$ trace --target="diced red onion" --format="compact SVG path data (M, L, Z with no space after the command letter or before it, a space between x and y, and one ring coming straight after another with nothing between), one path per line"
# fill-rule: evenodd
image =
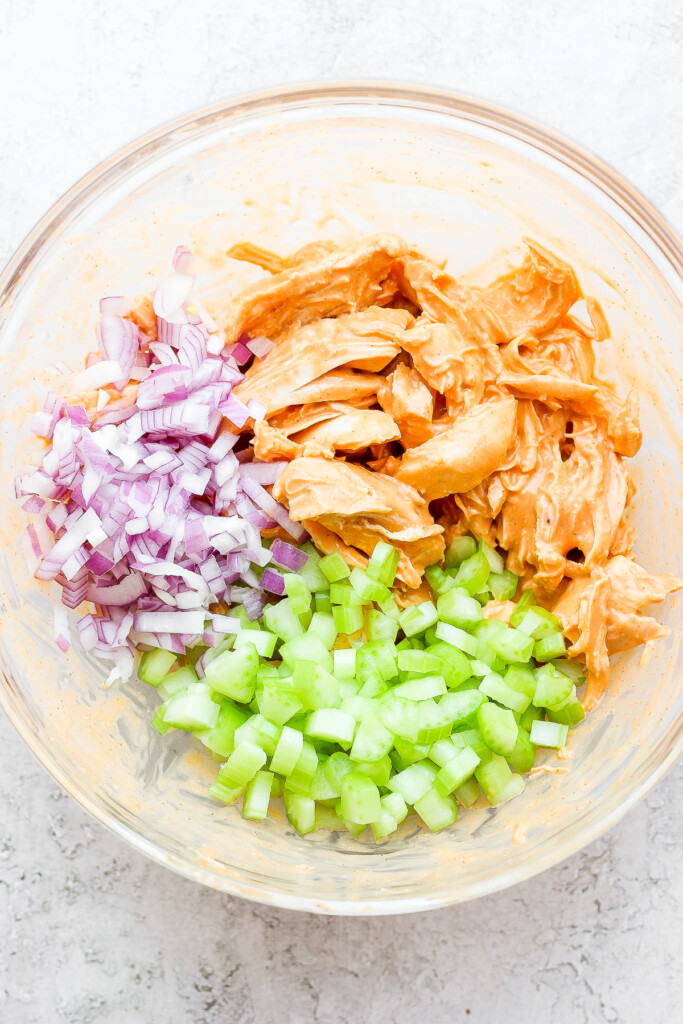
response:
M292 572L299 572L307 562L309 556L298 548L276 537L271 546L270 551L274 563Z
M53 609L53 629L55 642L62 652L66 653L71 648L70 634L67 615L65 608L58 605Z
M258 358L262 360L270 353L275 346L274 342L264 336L260 336L246 341L246 347Z
M284 578L277 570L266 568L262 574L260 582L263 590L273 593L279 596L284 595L285 589Z

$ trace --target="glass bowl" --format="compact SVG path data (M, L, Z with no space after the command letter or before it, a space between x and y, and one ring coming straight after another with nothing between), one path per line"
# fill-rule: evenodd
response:
M681 498L683 256L679 241L657 212L611 169L552 133L498 108L450 93L373 82L289 88L238 99L188 116L145 136L96 168L53 206L5 268L0 284L2 522L6 524L0 560L0 701L27 745L66 791L109 828L161 864L223 891L270 904L319 912L356 915L417 911L478 897L528 878L580 849L617 821L670 768L681 748L682 699L679 678L681 606L675 598L658 614L672 629L644 665L637 651L617 658L608 695L573 736L571 761L544 760L557 771L535 773L522 797L499 808L464 812L454 828L434 836L406 824L399 836L379 846L325 833L299 838L280 814L257 826L205 795L216 763L184 737L160 739L148 725L153 696L143 683L102 689L106 670L76 647L64 658L53 644L50 611L57 592L35 582L19 538L24 516L13 497L12 476L36 453L26 427L41 383L54 379L55 360L77 367L93 344L98 297L109 294L132 294L152 287L179 242L190 243L199 254L201 296L209 307L220 310L255 271L225 259L226 248L243 238L284 253L318 237L341 240L380 230L397 231L471 282L485 282L517 256L522 236L532 236L574 264L586 293L598 296L613 328L613 338L601 345L599 369L623 388L639 385L645 443L632 465L639 492L630 518L639 532L638 558L648 569L681 574Z

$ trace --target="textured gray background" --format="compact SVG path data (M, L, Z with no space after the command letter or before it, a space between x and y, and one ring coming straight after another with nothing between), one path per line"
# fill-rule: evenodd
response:
M2 719L0 735L0 1016L1 1024L185 1024L285 1024L289 1022L412 1024L416 1021L527 1024L578 1022L672 1022L681 1019L682 766L676 770L612 832L569 861L522 886L466 906L412 917L369 920L322 919L262 908L206 891L153 865L111 836L60 793ZM133 136L178 113L241 91L302 79L381 76L445 85L494 99L555 126L602 155L644 190L680 229L683 225L683 132L683 7L668 0L528 0L523 4L450 0L175 0L0 0L0 259L4 260L45 208L82 173Z

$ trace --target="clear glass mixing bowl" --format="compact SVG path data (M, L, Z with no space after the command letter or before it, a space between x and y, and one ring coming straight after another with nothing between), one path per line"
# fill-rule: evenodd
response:
M527 234L559 252L576 266L586 293L598 296L613 327L613 339L600 347L603 375L640 386L645 444L632 465L639 490L631 518L639 533L638 558L651 570L681 573L681 435L683 253L671 229L643 198L603 164L550 132L499 109L450 93L374 83L291 88L239 99L180 119L129 146L89 174L49 210L6 267L0 282L0 346L3 400L0 422L3 544L0 554L0 701L22 737L53 777L99 820L153 859L210 886L266 903L327 913L370 914L415 911L471 899L528 878L573 853L615 823L671 766L681 748L682 697L679 676L681 605L674 598L659 614L673 629L644 666L635 652L618 658L608 696L574 735L568 772L535 775L522 798L501 807L464 813L454 828L435 836L411 827L381 846L322 833L301 839L280 816L256 826L205 795L216 764L182 736L162 740L148 726L153 696L142 683L103 690L104 667L75 648L64 658L53 644L50 609L57 593L34 582L18 538L24 518L12 496L12 477L33 452L26 424L48 364L60 359L75 367L93 344L98 296L143 291L163 272L177 243L188 242L200 253L200 287L208 306L221 307L252 272L224 259L226 248L243 238L284 253L320 236L339 240L378 230L397 231L471 281L486 281L505 264Z

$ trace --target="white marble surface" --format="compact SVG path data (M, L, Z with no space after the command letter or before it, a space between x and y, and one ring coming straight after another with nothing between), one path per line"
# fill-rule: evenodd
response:
M286 1024L291 1022L411 1024L415 1021L529 1024L672 1022L680 1019L683 985L680 960L683 895L681 765L611 833L562 865L513 890L461 907L413 917L370 920L321 919L267 909L221 896L164 872L116 840L61 794L2 719L0 739L0 1021L7 1024L228 1024ZM180 112L243 91L300 79L382 76L448 86L482 95L537 117L594 149L639 185L682 229L683 5L669 0L528 0L522 5L483 0L270 0L150 0L4 0L0 8L0 259L4 259L47 206L90 166L131 138Z

